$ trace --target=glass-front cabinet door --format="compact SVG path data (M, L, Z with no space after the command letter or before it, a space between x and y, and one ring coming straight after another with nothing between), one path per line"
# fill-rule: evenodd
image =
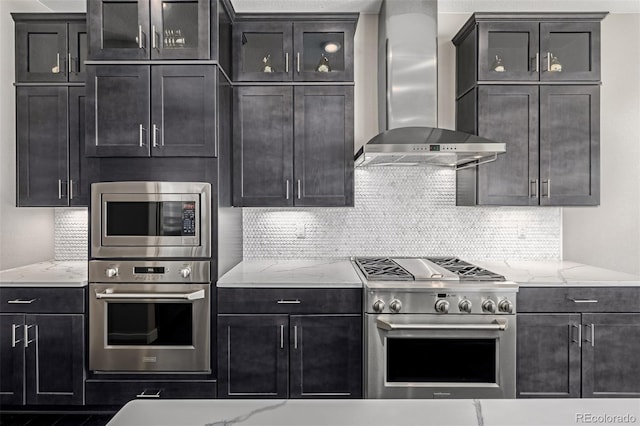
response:
M90 59L130 59L137 60L148 59L150 46L149 33L149 2L133 0L101 0L87 2L87 20L89 28L90 54Z
M209 1L199 0L151 0L151 27L150 32L151 59L209 59Z
M353 23L296 23L294 25L294 39L295 65L294 80L299 81L353 81L353 40L355 28Z
M600 27L599 22L586 22L582 23L540 23L540 36L541 80L579 80L596 81L600 80Z
M290 22L276 22L272 23L262 22L242 22L233 26L233 47L232 51L234 67L233 74L235 81L288 81L292 80L294 65L292 54L292 26Z
M518 80L531 81L539 81L540 68L538 47L539 43L539 24L535 22L488 22L479 24L478 41L478 79L488 81Z

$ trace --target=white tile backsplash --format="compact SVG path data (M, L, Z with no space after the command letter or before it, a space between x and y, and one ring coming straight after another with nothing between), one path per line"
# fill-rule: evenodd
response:
M435 166L417 167L380 167L358 168L355 172L355 208L244 208L244 258L316 258L358 255L387 255L402 256L453 255L471 259L557 260L561 258L561 209L556 207L455 207L455 171Z
M84 208L70 209L55 209L54 218L54 250L55 260L86 260L88 255L88 210Z

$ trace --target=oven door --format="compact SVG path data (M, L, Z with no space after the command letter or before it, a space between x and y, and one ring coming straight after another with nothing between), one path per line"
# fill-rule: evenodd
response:
M401 314L397 315L367 315L367 335L366 386L368 398L515 398L515 356L516 344L515 315L423 315Z
M125 283L121 284L89 284L89 369L98 372L210 372L210 284L154 284Z

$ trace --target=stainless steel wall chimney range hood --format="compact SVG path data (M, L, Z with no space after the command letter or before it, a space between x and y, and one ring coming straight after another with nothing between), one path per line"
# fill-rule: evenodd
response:
M437 128L437 0L383 0L379 17L378 83L379 128L387 130L368 141L355 156L355 166L409 165L430 164L464 167L495 160L498 154L506 151L507 145L462 132Z

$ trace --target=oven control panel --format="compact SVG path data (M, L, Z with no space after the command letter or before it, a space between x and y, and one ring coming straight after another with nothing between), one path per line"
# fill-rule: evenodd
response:
M374 291L368 291L365 311L371 313L412 313L427 314L431 313L442 314L516 314L516 291L459 293L454 291L443 293L421 292L408 292Z
M122 283L138 283L143 282L166 283L210 283L210 261L117 261L91 260L89 264L89 281L95 283L109 283L113 282Z

